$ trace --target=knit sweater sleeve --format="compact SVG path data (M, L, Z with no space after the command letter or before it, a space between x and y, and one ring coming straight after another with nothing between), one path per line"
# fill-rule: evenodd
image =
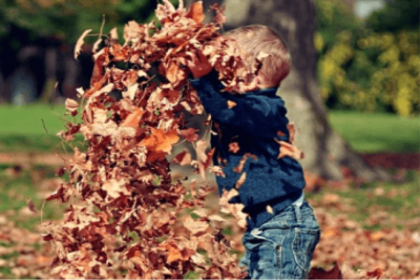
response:
M207 113L211 114L214 121L220 124L232 126L240 129L254 136L265 137L271 137L283 126L288 122L286 115L286 109L283 102L278 96L254 95L242 94L244 95L234 95L227 92L221 92L221 85L211 74L199 79L189 80L197 92ZM231 105L229 108L228 104L228 100Z

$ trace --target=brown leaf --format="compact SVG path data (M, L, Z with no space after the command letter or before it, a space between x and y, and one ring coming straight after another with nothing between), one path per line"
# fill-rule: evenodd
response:
M292 123L287 124L287 127L289 131L289 141L290 143L294 143L295 139L295 131L296 131L294 122L290 122Z
M87 29L89 30L85 30L81 36L79 38L75 46L74 53L74 58L77 59L77 58L80 53L82 47L84 43L84 38L93 30L91 29Z
M70 112L74 116L73 114L76 113L77 115L78 106L79 106L77 102L78 101L72 100L74 99L67 98L65 102L65 106L66 110Z
M27 205L30 211L34 212L32 213L37 213L35 206L31 199L27 199L27 201L26 199Z
M183 224L193 235L203 232L208 228L208 226L207 222L199 221L195 221L189 216L188 215Z
M213 67L212 66L206 57L201 50L196 50L196 54L192 54L192 52L190 56L192 60L188 60L188 66L194 78L198 78L202 77L206 75L211 71Z
M226 177L225 173L223 171L222 167L218 166L214 166L210 169L210 173L214 173L216 176L220 176L224 178Z
M118 43L118 35L117 28L115 27L109 32L110 34L110 39L113 40L117 41Z
M238 164L235 168L233 168L234 171L238 173L241 173L248 158L248 155L244 155L241 159Z
M333 268L327 271L321 268L312 268L308 276L308 279L343 279L343 276L337 264L335 263Z
M224 24L226 21L226 16L224 15L225 7L226 6L219 7L219 3L215 3L211 6L211 10L215 12L214 13L213 22L220 25Z
M294 158L295 160L299 160L303 158L304 156L302 151L301 151L295 146L291 144L284 141L280 141L276 139L274 139L280 146L280 152L278 158L279 159L284 158L282 157L288 156Z
M131 41L136 42L144 36L143 30L137 22L132 20L133 21L129 21L124 27L124 40L127 42L131 40Z
M235 188L238 189L243 185L246 179L247 175L247 173L245 172L243 172L238 180L235 185Z
M281 137L285 137L286 135L284 132L280 131L279 132L278 130L277 135Z
M383 272L381 268L378 268L373 271L367 272L366 276L370 278L370 279L374 278L379 279L381 276Z
M187 17L193 19L197 24L201 24L205 18L204 10L202 1L197 1L192 4L188 12Z
M229 151L235 153L237 153L238 152L240 148L237 142L233 142L229 144Z

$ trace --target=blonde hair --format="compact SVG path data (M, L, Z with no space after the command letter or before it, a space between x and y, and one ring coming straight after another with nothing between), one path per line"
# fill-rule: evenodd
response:
M265 87L278 87L283 79L289 74L291 67L291 57L287 49L285 44L281 39L279 35L267 26L259 25L251 25L232 30L225 33L224 36L235 40L240 50L244 52L244 57L245 63L251 67L256 59L262 52L268 55L268 57L262 60L262 65L258 75L260 83Z

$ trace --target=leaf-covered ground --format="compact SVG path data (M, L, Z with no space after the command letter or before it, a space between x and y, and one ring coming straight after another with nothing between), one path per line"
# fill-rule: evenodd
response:
M418 206L420 203L419 186L420 172L412 170L408 171L393 171L395 178L399 178L400 183L342 184L338 186L333 184L323 186L315 192L305 194L315 208L322 230L321 240L315 252L312 266L330 270L336 262L345 278L420 278L420 214ZM0 278L49 278L49 266L53 258L53 248L41 238L42 231L39 227L43 198L55 190L61 179L55 177L56 167L29 165L19 166L1 165L0 173ZM236 243L235 253L242 254L243 248L240 243L241 235L239 227L227 221L223 226L225 234ZM43 209L43 220L60 218L63 208L57 202L48 202ZM217 194L208 198L207 213L218 213ZM28 208L33 203L36 214ZM194 278L193 273L187 278Z

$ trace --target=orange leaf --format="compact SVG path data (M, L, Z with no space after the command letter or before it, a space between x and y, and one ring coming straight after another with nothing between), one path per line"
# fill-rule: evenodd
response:
M201 24L205 18L204 10L202 1L197 1L192 4L189 11L188 12L187 17L193 19L197 24Z
M120 126L123 127L127 127L138 128L140 122L142 117L146 111L145 111L140 108L136 108L121 124Z
M237 105L238 104L230 100L228 100L227 103L229 108L231 109Z
M170 263L181 260L185 260L180 249L175 245L171 244L166 244L166 246L165 246L168 253L167 258L167 263Z
M172 149L172 147L179 139L179 137L176 129L170 130L166 134L164 130L160 129L156 129L152 127L151 130L151 135L141 141L139 145L142 146L146 146L149 151L161 152L170 153Z

